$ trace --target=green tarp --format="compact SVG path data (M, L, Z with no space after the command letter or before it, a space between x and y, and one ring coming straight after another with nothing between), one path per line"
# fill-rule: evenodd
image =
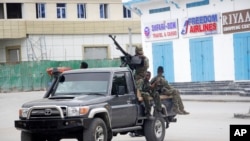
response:
M56 67L69 67L73 69L78 69L82 60L73 60L71 61L49 61L27 62L22 62L18 64L1 64L0 67L0 92L24 91L46 90L46 88L51 80L50 76L47 74L46 70L47 68ZM120 65L120 60L118 59L115 59L111 60L83 60L88 63L89 68L111 67L119 67Z

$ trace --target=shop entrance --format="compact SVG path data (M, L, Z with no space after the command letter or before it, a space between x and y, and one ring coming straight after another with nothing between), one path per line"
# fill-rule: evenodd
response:
M213 81L214 79L214 66L213 47L213 41L212 37L209 37L207 38L191 39L189 44L190 48L190 55L191 71L191 75L192 81Z
M155 75L157 74L157 70L158 66L163 66L164 68L164 75L166 79L170 82L174 82L174 68L173 51L173 46L172 42L160 42L158 43L154 43L152 44L153 62L153 70Z
M250 80L250 32L246 33L242 33L236 34L233 35L234 41L234 54L235 78L237 80Z

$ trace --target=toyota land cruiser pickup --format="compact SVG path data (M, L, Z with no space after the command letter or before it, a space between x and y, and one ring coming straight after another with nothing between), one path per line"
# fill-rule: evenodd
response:
M116 68L95 68L71 70L61 73L54 81L42 99L25 103L19 111L19 120L15 120L15 127L21 131L21 141L60 141L61 139L74 138L80 141L111 141L113 137L119 134L123 135L129 133L136 133L137 135L144 136L147 141L163 141L165 137L165 129L169 127L169 123L176 121L175 116L177 114L172 111L172 101L171 97L163 96L161 94L162 104L162 112L161 116L156 116L152 119L148 119L144 113L144 103L139 91L136 90L132 72L128 67L118 67ZM151 113L154 115L153 100Z

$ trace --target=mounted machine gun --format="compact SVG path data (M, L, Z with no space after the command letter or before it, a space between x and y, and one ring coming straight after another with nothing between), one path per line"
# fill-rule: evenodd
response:
M115 40L116 36L109 35L109 37L114 41L114 45L115 44L117 49L121 51L124 56L122 56L120 57L121 61L121 66L119 67L126 67L128 65L132 71L133 70L136 68L136 67L144 65L143 64L143 60L138 56L133 56L125 51L124 50L119 44L116 40L116 38Z

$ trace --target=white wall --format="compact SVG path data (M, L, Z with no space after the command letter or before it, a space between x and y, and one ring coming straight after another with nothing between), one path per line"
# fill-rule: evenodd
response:
M109 46L110 58L118 58L122 55L119 50L117 50L112 40L105 34L106 35L99 34L101 35L46 35L45 34L44 39L46 43L46 49L48 60L79 60L83 59L83 46L106 45ZM117 34L116 37L117 42L122 46L125 51L126 47L129 43L129 38L128 34ZM132 34L132 39L133 37L132 43L135 44L141 44L141 35L139 34ZM44 36L40 35L30 35L28 40L26 41L33 41L33 43L43 41L38 39ZM41 52L39 47L35 47L34 49L37 57L41 59ZM22 56L22 61L26 61L28 60L27 55L27 50L22 50L22 54L24 54L24 56ZM26 46L27 48L29 42L25 42L21 49L26 49Z
M39 45L43 43L43 49L46 49L47 57L48 60L56 60L60 61L67 60L83 60L83 46L94 46L94 45L98 46L107 45L110 53L109 59L115 58L119 58L122 54L116 47L113 42L108 36L109 35L101 35L44 35L29 35L28 39L4 40L0 41L1 46L0 47L0 62L6 62L5 53L5 47L10 46L21 46L21 53L22 61L28 61L28 48L30 48L32 43L34 54L39 61L42 57L41 52L42 47ZM127 50L127 45L129 45L129 34L116 34L116 39L118 43L122 46L125 51ZM141 34L132 34L132 44L141 44Z
M172 4L165 3L164 0L158 2L143 3L136 6L139 7L143 14L141 17L142 37L145 53L149 58L150 62L150 66L149 71L153 72L152 47L152 42L145 42L144 33L143 34L144 28L144 23L155 21L165 20L172 19L178 19L179 25L179 33L183 26L182 18L189 17L195 16L204 15L215 13L220 13L245 9L250 9L250 0L222 0L224 1L216 0L210 0L210 5L191 8L186 9L186 3L190 2L194 2L194 0L176 1L180 7L179 9ZM233 42L233 38L232 34L221 34L213 35L214 59L215 79L216 81L223 80L234 80L234 59ZM190 55L189 48L189 38L184 38L180 35L179 39L169 40L165 40L165 42L173 41L174 60L175 80L177 82L184 82L191 81ZM166 7L171 6L171 12L166 12L153 14L149 14L148 10L159 8ZM195 38L201 38L200 36L198 37L192 37ZM158 41L163 43L164 41Z
M222 34L214 36L213 40L214 42L214 62L215 76L215 80L234 80L234 59L233 38L231 34L229 35L225 35Z

